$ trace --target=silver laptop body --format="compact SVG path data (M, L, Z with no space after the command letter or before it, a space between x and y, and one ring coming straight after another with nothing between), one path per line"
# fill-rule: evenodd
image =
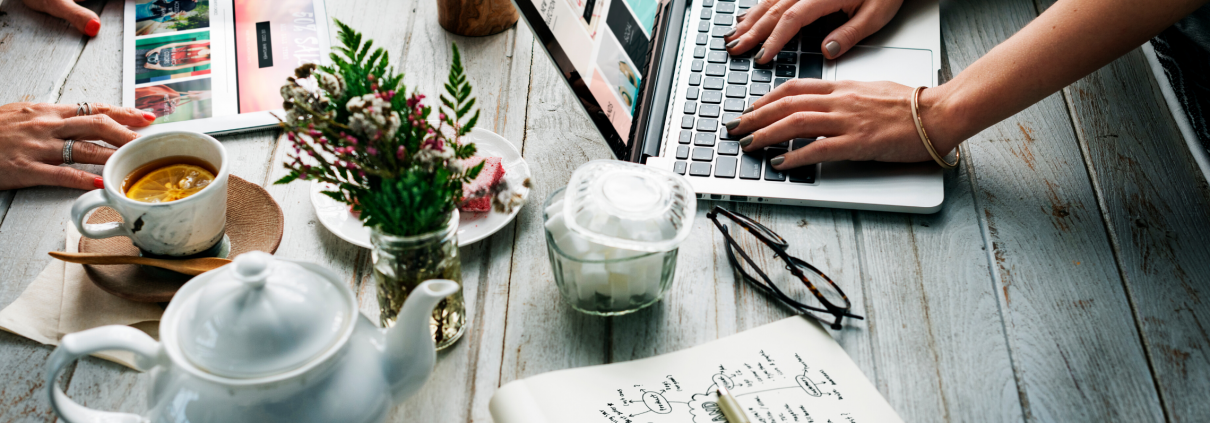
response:
M723 123L738 116L744 108L779 84L795 78L818 78L827 80L892 81L912 87L937 85L941 63L939 0L908 1L888 25L834 62L818 54L823 37L847 18L836 13L808 26L768 65L755 65L749 53L733 57L726 53L722 37L733 25L735 15L756 4L758 0L595 0L514 0L520 12L618 158L685 174L701 199L918 213L938 212L944 199L942 170L934 163L901 164L866 162L830 162L782 173L769 167L768 159L808 144L812 139L793 139L754 154L744 153L738 149L738 136L727 133ZM905 102L904 113L911 113Z

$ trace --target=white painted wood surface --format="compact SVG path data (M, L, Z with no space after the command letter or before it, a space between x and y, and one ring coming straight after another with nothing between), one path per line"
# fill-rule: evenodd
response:
M1210 190L1183 146L1142 58L1136 52L970 140L964 147L965 166L946 175L947 202L941 212L928 216L718 203L761 220L792 242L790 250L826 271L844 287L864 319L832 334L907 421L1210 421L1210 346L1207 295L1210 267ZM459 44L483 114L480 125L503 135L523 151L535 174L531 202L511 225L482 242L461 249L464 282L472 324L464 339L442 355L426 389L396 408L391 421L490 422L486 406L498 385L547 371L641 358L678 350L780 319L788 313L735 278L723 250L724 241L704 215L716 203L701 200L691 237L681 249L676 280L666 299L645 310L615 319L581 315L562 304L550 273L537 205L587 160L610 158L610 152L524 24L492 37L468 38L449 35L437 26L433 1L329 0L329 14L359 28L390 52L410 87L435 95L445 75L451 41ZM84 3L103 14L101 36L86 40L60 20L28 11L19 0L5 0L0 12L0 101L119 102L121 0ZM336 270L358 294L363 313L374 317L376 302L367 251L340 241L315 221L306 182L274 187L286 152L273 130L221 138L236 158L232 173L265 186L286 212L287 228L278 256L320 263ZM68 208L80 191L43 187L0 193L0 306L10 304L49 261L46 251L62 249ZM1037 15L1039 7L1029 0L975 0L943 4L946 67L958 72ZM54 420L43 395L42 370L51 349L9 334L0 334L0 423ZM62 379L72 397L91 407L137 412L145 407L146 380L140 374L98 359L85 359Z

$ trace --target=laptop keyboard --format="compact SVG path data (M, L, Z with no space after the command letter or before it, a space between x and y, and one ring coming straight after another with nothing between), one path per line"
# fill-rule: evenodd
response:
M842 22L832 15L806 27L779 52L774 60L764 65L756 64L752 57L761 47L754 48L742 55L730 56L726 50L723 35L730 31L735 22L735 15L756 5L756 0L703 0L695 34L690 36L694 41L689 77L683 81L689 85L683 98L677 100L681 108L680 127L673 171L693 177L710 177L810 184L815 183L819 165L801 167L783 173L772 168L767 162L775 157L805 146L814 139L798 138L767 147L760 151L742 152L738 142L742 135L729 134L724 124L740 116L742 111L776 87L794 78L822 78L824 58L819 51L823 38Z

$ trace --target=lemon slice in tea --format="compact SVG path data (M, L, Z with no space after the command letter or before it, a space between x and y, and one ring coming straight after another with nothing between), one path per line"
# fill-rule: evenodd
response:
M211 172L199 166L186 164L174 164L153 171L134 183L126 193L126 197L137 201L155 203L174 201L188 197L203 189L211 183L215 177Z

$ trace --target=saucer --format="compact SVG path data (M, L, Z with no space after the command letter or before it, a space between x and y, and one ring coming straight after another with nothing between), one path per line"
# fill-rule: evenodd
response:
M316 181L311 185L311 199L317 216L322 225L339 238L363 248L372 248L369 229L363 226L361 221L350 212L349 205L337 201L323 194L324 190L335 190L334 186ZM475 128L464 138L477 145L477 156L485 157L492 156L501 158L505 174L504 178L512 188L521 194L523 201L527 199L530 189L524 187L523 181L531 177L530 168L519 152L506 138L487 130ZM509 223L519 212L523 205L513 209L511 213L501 213L494 210L487 212L460 212L460 221L457 234L460 247L475 243L497 232Z
M229 178L227 209L226 235L221 243L228 244L222 248L230 250L226 258L232 258L249 251L275 252L283 236L284 216L280 207L267 191L257 185L233 175ZM131 265L83 265L86 273L96 286L109 293L122 298L139 302L169 302L180 286L193 277L160 269ZM80 253L90 253L138 256L139 251L126 236L101 239L81 237L79 247ZM98 209L86 221L91 224L120 221L121 217L114 209L103 207Z

